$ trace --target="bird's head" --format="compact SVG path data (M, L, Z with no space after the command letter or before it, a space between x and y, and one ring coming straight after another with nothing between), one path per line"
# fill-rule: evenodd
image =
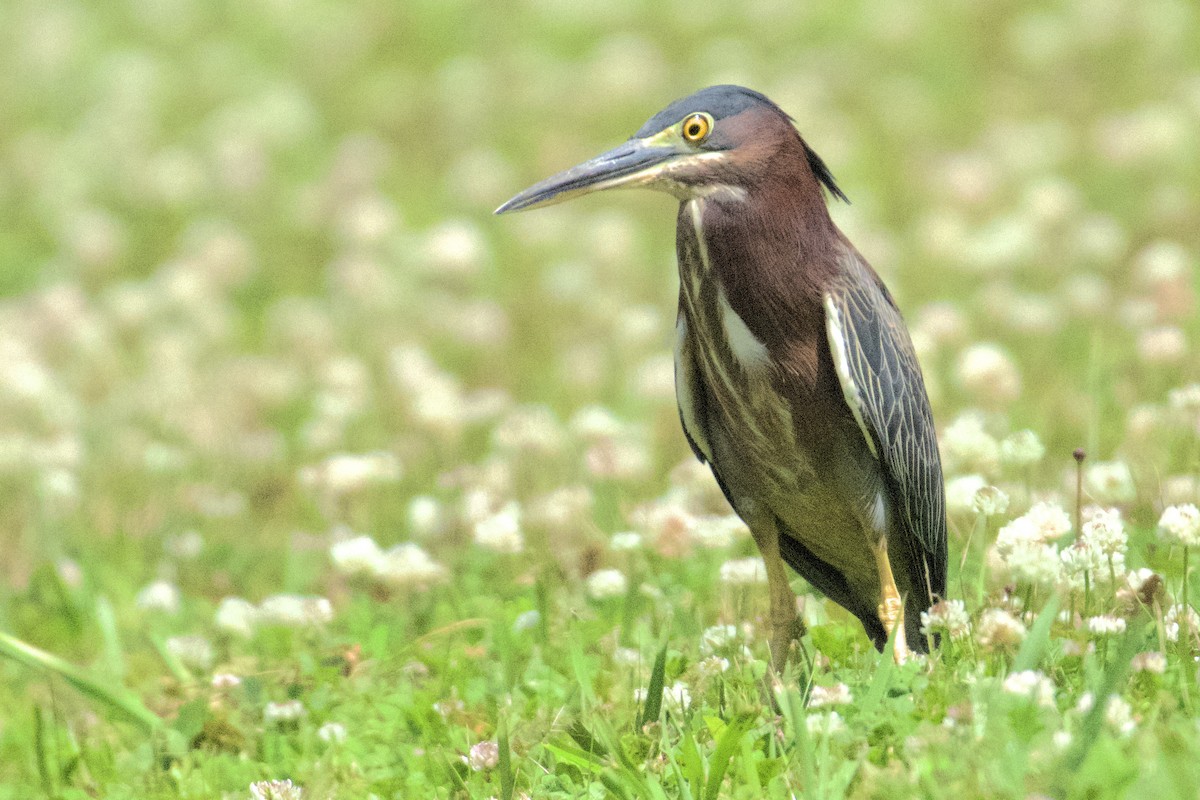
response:
M825 165L799 137L789 117L764 95L739 86L725 85L707 88L674 102L655 115L626 142L598 156L540 182L511 198L496 210L496 214L554 204L587 193L612 188L642 186L667 192L681 199L717 194L740 197L766 172L777 166L772 162L783 146L799 147L815 180L833 195L845 200Z

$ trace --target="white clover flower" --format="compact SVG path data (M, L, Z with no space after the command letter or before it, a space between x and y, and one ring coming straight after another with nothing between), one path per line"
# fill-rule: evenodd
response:
M1162 325L1141 332L1137 341L1139 356L1143 362L1153 364L1174 364L1183 360L1189 350L1186 334L1178 327L1171 325Z
M595 571L588 576L586 580L587 593L593 600L601 600L623 596L628 588L628 582L626 576L620 570L610 568Z
M407 516L411 532L419 537L429 537L438 532L442 526L442 512L440 503L433 497L425 495L413 497L408 505Z
M921 307L911 327L915 336L919 333L936 345L954 344L964 338L968 329L969 321L965 313L954 304L947 302L934 302Z
M1041 502L1034 505L1024 516L1039 533L1039 540L1044 542L1060 537L1071 530L1072 524L1070 517L1062 507L1056 504L1047 502Z
M1148 651L1136 654L1131 661L1131 669L1135 672L1146 672L1159 675L1164 674L1167 666L1166 656L1162 652L1154 651Z
M168 581L158 580L148 585L138 592L135 601L136 605L143 610L170 614L174 614L179 611L181 603L181 596L178 588Z
M1019 517L1012 520L1000 528L995 543L995 550L1001 558L1006 558L1017 546L1040 545L1045 543L1040 530L1026 517Z
M1124 738L1133 734L1136 729L1136 722L1133 716L1131 707L1124 699L1116 695L1111 695L1105 713L1105 721L1115 733Z
M1195 504L1171 505L1163 511L1158 523L1159 536L1168 544L1178 544L1188 547L1200 544L1200 511Z
M594 503L593 493L587 486L575 485L558 488L531 501L526 508L526 517L532 525L551 530L566 530L585 526L590 520L590 513Z
M55 570L60 580L69 588L74 589L78 589L82 587L84 578L84 573L80 565L72 559L64 558L55 563Z
M497 767L499 763L499 747L496 741L486 740L477 743L471 747L465 761L473 771L488 771Z
M1153 570L1146 568L1140 568L1129 572L1126 576L1126 585L1130 591L1136 595L1141 594L1147 582L1157 575Z
M988 517L1000 515L1007 511L1009 504L1009 497L1005 492L994 486L983 486L977 490L972 501L973 510L977 513Z
M728 670L730 663L728 659L718 656L713 655L706 658L697 663L697 670L702 677L711 677L722 673Z
M1200 497L1200 476L1192 475L1170 475L1162 479L1161 490L1161 495L1164 502L1169 505L1186 503L1194 497Z
M712 626L704 630L701 635L700 649L702 653L710 654L738 641L739 637L738 630L735 626L729 624Z
M684 505L677 495L669 495L638 507L631 515L631 522L650 537L659 553L668 557L678 557L686 553L690 545L691 531L694 525L695 517Z
M642 545L642 535L634 531L614 533L610 541L610 548L615 551L632 551L640 549Z
M298 628L314 626L329 623L333 617L333 607L328 599L316 596L305 596L290 594L277 594L269 597L262 601L257 610L257 618L260 623Z
M1004 563L1013 579L1018 583L1040 588L1054 585L1061 578L1061 570L1059 554L1056 546L1052 544L1041 544L1036 541L1018 540L1009 547L1007 554L1002 556Z
M663 694L664 702L667 708L677 713L685 713L690 706L691 700L690 690L687 684L681 681L675 681L670 687L664 687Z
M203 636L195 635L169 637L165 643L166 649L187 668L199 672L205 672L211 667L215 659L215 653L212 643Z
M343 724L336 722L326 722L318 729L317 734L318 738L328 743L335 744L343 742L347 737L347 730Z
M307 715L307 710L301 702L295 699L279 702L270 702L265 706L263 714L265 723L272 725L282 725L298 721Z
M1136 729L1136 723L1132 715L1132 709L1124 699L1115 694L1109 696L1105 709L1104 719L1106 723L1113 732L1124 738L1132 734ZM1089 713L1095 706L1095 695L1091 692L1085 692L1080 698L1075 708L1075 712L1081 716Z
M1087 540L1081 538L1059 553L1062 564L1060 580L1067 591L1080 591L1085 589L1090 582L1090 586L1111 585L1114 576L1118 581L1123 579L1125 571L1124 554L1118 553L1107 556L1097 548L1090 546Z
M623 647L617 647L613 653L613 659L614 663L628 666L636 666L643 663L643 658L641 653L637 648Z
M1029 467L1040 462L1045 456L1045 447L1036 434L1030 430L1022 430L1009 435L1000 442L1000 460L1006 466L1018 469Z
M1105 503L1122 504L1129 503L1136 499L1136 490L1130 468L1124 462L1115 461L1111 462L1098 462L1086 467L1084 476L1085 484L1089 492L1098 502Z
M809 735L827 737L835 735L845 729L844 721L838 712L832 710L827 712L807 715L806 720L806 725Z
M960 639L966 637L970 631L970 624L963 600L943 600L934 604L926 611L922 611L920 615L921 626L920 631L924 636L931 636L936 633L945 633L952 639Z
M1088 618L1086 624L1090 633L1096 636L1102 637L1113 636L1123 634L1126 630L1126 620L1123 618L1103 615Z
M691 530L692 540L701 547L712 549L728 547L740 538L746 536L749 532L744 522L734 514L701 516L695 518Z
M809 708L816 708L826 706L845 705L853 702L853 697L849 687L845 684L840 682L830 687L813 685L809 699Z
M464 219L451 219L441 223L427 233L421 249L422 254L438 272L464 277L476 274L489 257L489 253L486 238L476 224Z
M223 632L245 638L249 638L253 635L258 622L258 610L253 604L241 598L233 597L227 597L222 600L215 613L214 622L215 626Z
M955 419L943 432L940 442L949 470L962 469L977 471L987 474L994 471L999 462L999 444L994 437L986 431L982 416L976 413L964 413Z
M597 439L584 453L584 463L590 475L598 479L635 480L643 477L649 472L651 465L650 453L645 443L627 437Z
M1018 398L1021 392L1021 378L1018 369L1004 348L994 343L986 342L972 345L963 352L958 362L957 373L959 381L967 391L981 399L985 399L989 402L1006 402Z
M987 487L987 480L981 475L973 473L954 477L948 480L945 486L947 509L951 514L967 514L975 511L975 499L979 492Z
M532 630L539 626L541 622L541 615L538 610L534 609L523 612L516 617L513 624L514 631L520 632Z
M199 556L204 547L204 539L197 530L187 530L168 538L164 544L164 549L171 557L181 560L192 560Z
M431 707L437 713L445 720L449 720L454 715L463 712L465 708L465 704L460 698L452 697L451 698L433 703Z
M1168 394L1168 404L1174 410L1179 412L1192 413L1200 412L1200 383L1194 383L1186 386L1171 390Z
M1022 642L1027 632L1026 627L1022 621L1006 610L994 608L983 612L976 627L976 639L980 646L986 649L995 650L1014 648Z
M1058 506L1047 503L1038 503L1022 516L1011 521L1000 529L996 542L997 553L1006 558L1016 547L1023 545L1044 545L1069 531L1071 524L1066 512Z
M502 419L493 432L493 439L496 445L503 450L528 452L548 456L560 452L566 439L564 430L555 414L547 406L535 405L514 408Z
M374 574L383 553L373 538L364 535L335 542L330 548L330 556L336 571L346 575Z
M1190 606L1186 607L1181 604L1173 604L1165 613L1163 619L1164 631L1168 641L1175 642L1180 640L1181 635L1189 640L1194 639L1200 631L1200 615Z
M373 572L380 582L394 588L427 588L432 584L442 581L447 575L446 568L433 560L425 550L415 543L404 543L391 548L377 559Z
M249 788L251 800L302 800L303 794L302 788L296 785L290 780L283 780L260 781L251 784Z
M493 552L513 554L519 553L523 550L524 542L520 524L520 506L514 501L507 504L498 512L478 521L474 527L474 539L477 544Z
M240 677L231 673L214 673L211 680L211 687L219 690L232 688L241 685L242 681Z
M722 584L732 587L741 587L766 583L767 577L765 563L761 557L749 557L727 561L720 567L719 578Z
M1006 693L1030 699L1039 705L1045 707L1053 707L1055 703L1055 687L1051 679L1039 671L1031 670L1010 673L1003 682L1002 687Z
M625 426L612 411L602 406L592 405L579 410L573 416L568 425L572 433L579 438L590 441L619 436L625 432Z
M1120 512L1115 509L1093 509L1089 520L1082 524L1081 539L1091 547L1106 555L1124 554L1127 546L1128 537L1125 531Z
M299 472L299 482L303 487L320 491L332 497L337 498L356 493L371 485L397 481L401 476L401 468L398 460L392 453L376 452L365 454L336 454L317 465L304 468Z

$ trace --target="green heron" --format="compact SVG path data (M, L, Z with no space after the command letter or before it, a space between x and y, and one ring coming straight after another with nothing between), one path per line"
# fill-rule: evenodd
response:
M683 429L695 456L709 465L731 506L749 527L765 562L769 586L772 662L782 671L792 642L804 634L785 562L816 588L855 615L880 651L894 631L896 660L913 650L927 653L930 642L920 634L919 614L946 592L947 544L943 478L931 411L915 351L894 300L874 270L832 221L823 192L846 201L824 162L802 139L789 116L762 94L738 86L714 86L669 104L624 144L535 185L501 205L497 213L533 208L602 189L642 186L668 192L680 201L676 229L680 288L675 353L676 396Z

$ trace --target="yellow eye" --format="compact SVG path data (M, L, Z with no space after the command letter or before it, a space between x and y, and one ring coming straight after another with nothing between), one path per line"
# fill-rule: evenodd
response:
M702 141L709 135L712 125L711 117L706 114L700 113L689 115L682 123L682 136L689 142L694 143L698 143Z

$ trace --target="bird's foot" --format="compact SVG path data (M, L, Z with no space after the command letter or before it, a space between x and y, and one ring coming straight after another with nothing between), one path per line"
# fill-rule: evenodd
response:
M874 548L881 592L881 601L878 610L879 619L888 635L894 637L893 654L896 664L903 664L910 655L905 636L904 605L896 584L888 555L886 538L881 538Z
M893 656L896 663L901 664L905 663L911 655L906 640L903 608L903 604L898 595L886 596L878 609L879 617L889 635L893 635Z
M807 628L799 615L795 611L793 598L791 614L772 620L772 632L770 640L770 647L772 659L772 668L778 675L782 676L790 659L792 644L795 643L802 652L804 652L803 639L807 632Z

